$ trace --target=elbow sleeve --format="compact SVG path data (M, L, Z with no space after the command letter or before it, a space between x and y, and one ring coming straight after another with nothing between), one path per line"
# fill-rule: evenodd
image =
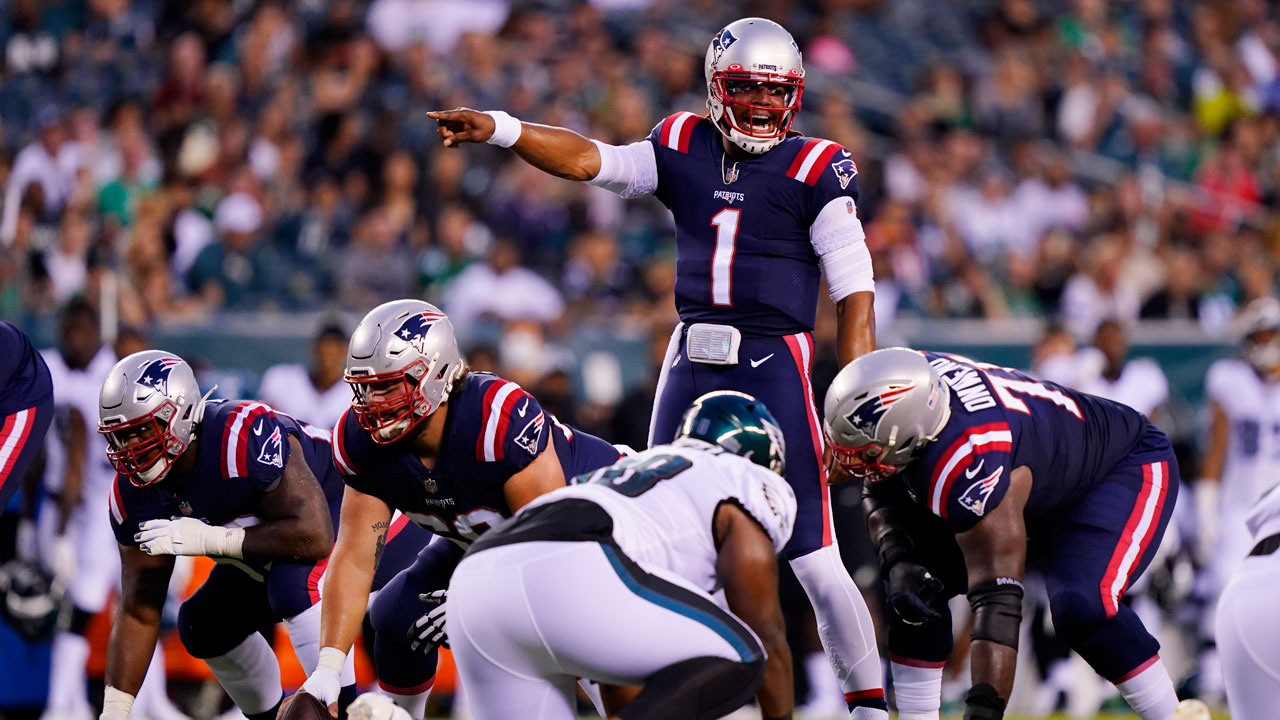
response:
M838 302L854 292L874 291L874 279L871 256L865 241L865 233L856 211L852 198L843 196L830 200L819 213L810 228L810 241L815 253L820 257L832 300Z
M653 145L647 139L623 146L614 146L595 140L591 140L598 150L600 157L600 169L594 178L587 180L588 184L604 188L625 198L632 198L651 194L657 189L658 175L655 151Z

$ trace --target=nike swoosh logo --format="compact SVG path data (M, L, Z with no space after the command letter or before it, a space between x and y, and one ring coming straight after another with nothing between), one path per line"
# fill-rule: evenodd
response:
M264 425L264 421L260 420L254 428L254 432L255 436L261 436Z
M755 368L762 364L774 356L775 353L770 353L770 354L758 360L751 360L750 363L753 368Z
M529 401L527 397L522 406L517 411L519 416L523 418L526 413Z
M979 460L980 461L978 465L965 471L966 478L971 480L979 474L985 462L985 458Z

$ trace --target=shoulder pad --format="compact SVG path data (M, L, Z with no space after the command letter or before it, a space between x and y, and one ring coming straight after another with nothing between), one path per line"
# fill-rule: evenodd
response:
M833 172L842 188L847 187L857 173L856 167L847 150L833 141L815 138L800 138L803 142L795 156L787 172L788 177L814 187L823 175L827 167L831 165ZM836 159L838 153L842 156Z
M655 130L658 145L673 150L683 153L688 153L690 138L694 128L703 117L690 112L680 112L667 117Z

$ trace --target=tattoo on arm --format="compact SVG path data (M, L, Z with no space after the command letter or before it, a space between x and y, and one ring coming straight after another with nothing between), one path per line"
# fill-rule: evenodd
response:
M374 531L378 533L375 551L374 565L375 569L379 563L384 552L390 523L388 522L378 522L373 524Z

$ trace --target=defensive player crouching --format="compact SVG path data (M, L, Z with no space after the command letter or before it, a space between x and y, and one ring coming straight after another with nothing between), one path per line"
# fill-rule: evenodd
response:
M864 355L840 371L826 395L824 427L841 470L873 484L894 483L946 524L959 549L906 532L885 534L873 512L868 524L884 558L924 566L961 560L967 569L967 594L974 613L971 651L972 687L966 698L965 720L1001 719L1012 686L1022 610L1022 574L1029 561L1045 574L1055 632L1102 676L1113 682L1132 709L1144 720L1171 720L1178 702L1169 677L1157 653L1160 646L1120 598L1153 557L1172 512L1178 489L1176 462L1168 439L1138 412L1120 404L1044 382L1011 370L951 355L892 348ZM898 706L902 718L936 720L943 662L951 652L951 624L944 603L928 603L928 594L943 592L934 572L895 573L889 561L891 595L919 593L925 602L893 602L898 617L927 605L946 622L928 622L927 612L918 615L913 657L904 657L891 632L895 684L912 688L913 707ZM903 543L904 549L885 548L885 543Z
M473 545L450 581L451 610L447 623L461 680L469 689L476 720L573 720L576 676L616 685L644 685L638 696L610 716L624 720L718 718L738 708L756 693L765 719L792 716L792 669L778 597L776 556L790 537L796 514L795 494L782 478L785 452L781 432L765 405L742 393L722 391L706 394L689 407L674 444L659 445L574 481L574 485L542 496ZM720 608L709 595L722 589L731 613Z
M205 401L189 364L170 353L151 349L125 357L111 371L99 395L99 431L108 439L108 457L118 472L109 500L112 527L120 544L122 593L108 648L103 720L126 719L153 653L175 555L210 556L219 562L205 582L179 609L178 631L187 651L204 660L237 706L251 720L273 719L283 697L276 656L258 628L283 620L302 667L310 672L317 664L319 632L318 581L333 542L342 485L330 458L329 431L312 428L257 402ZM416 530L401 535L381 567L382 582L408 563L429 536ZM346 667L342 684L348 696L355 697L353 668Z
M302 688L330 705L338 698L337 673L357 635L367 606L376 632L374 661L381 688L414 718L421 718L436 669L437 648L444 640L445 588L466 547L483 533L539 495L565 485L565 479L616 462L620 452L606 441L563 425L517 384L487 373L467 372L449 319L433 305L417 300L398 300L370 310L353 333L349 346L345 379L355 389L353 403L334 429L334 457L346 483L337 542L325 576L319 669ZM439 536L369 604L372 563L394 509Z

